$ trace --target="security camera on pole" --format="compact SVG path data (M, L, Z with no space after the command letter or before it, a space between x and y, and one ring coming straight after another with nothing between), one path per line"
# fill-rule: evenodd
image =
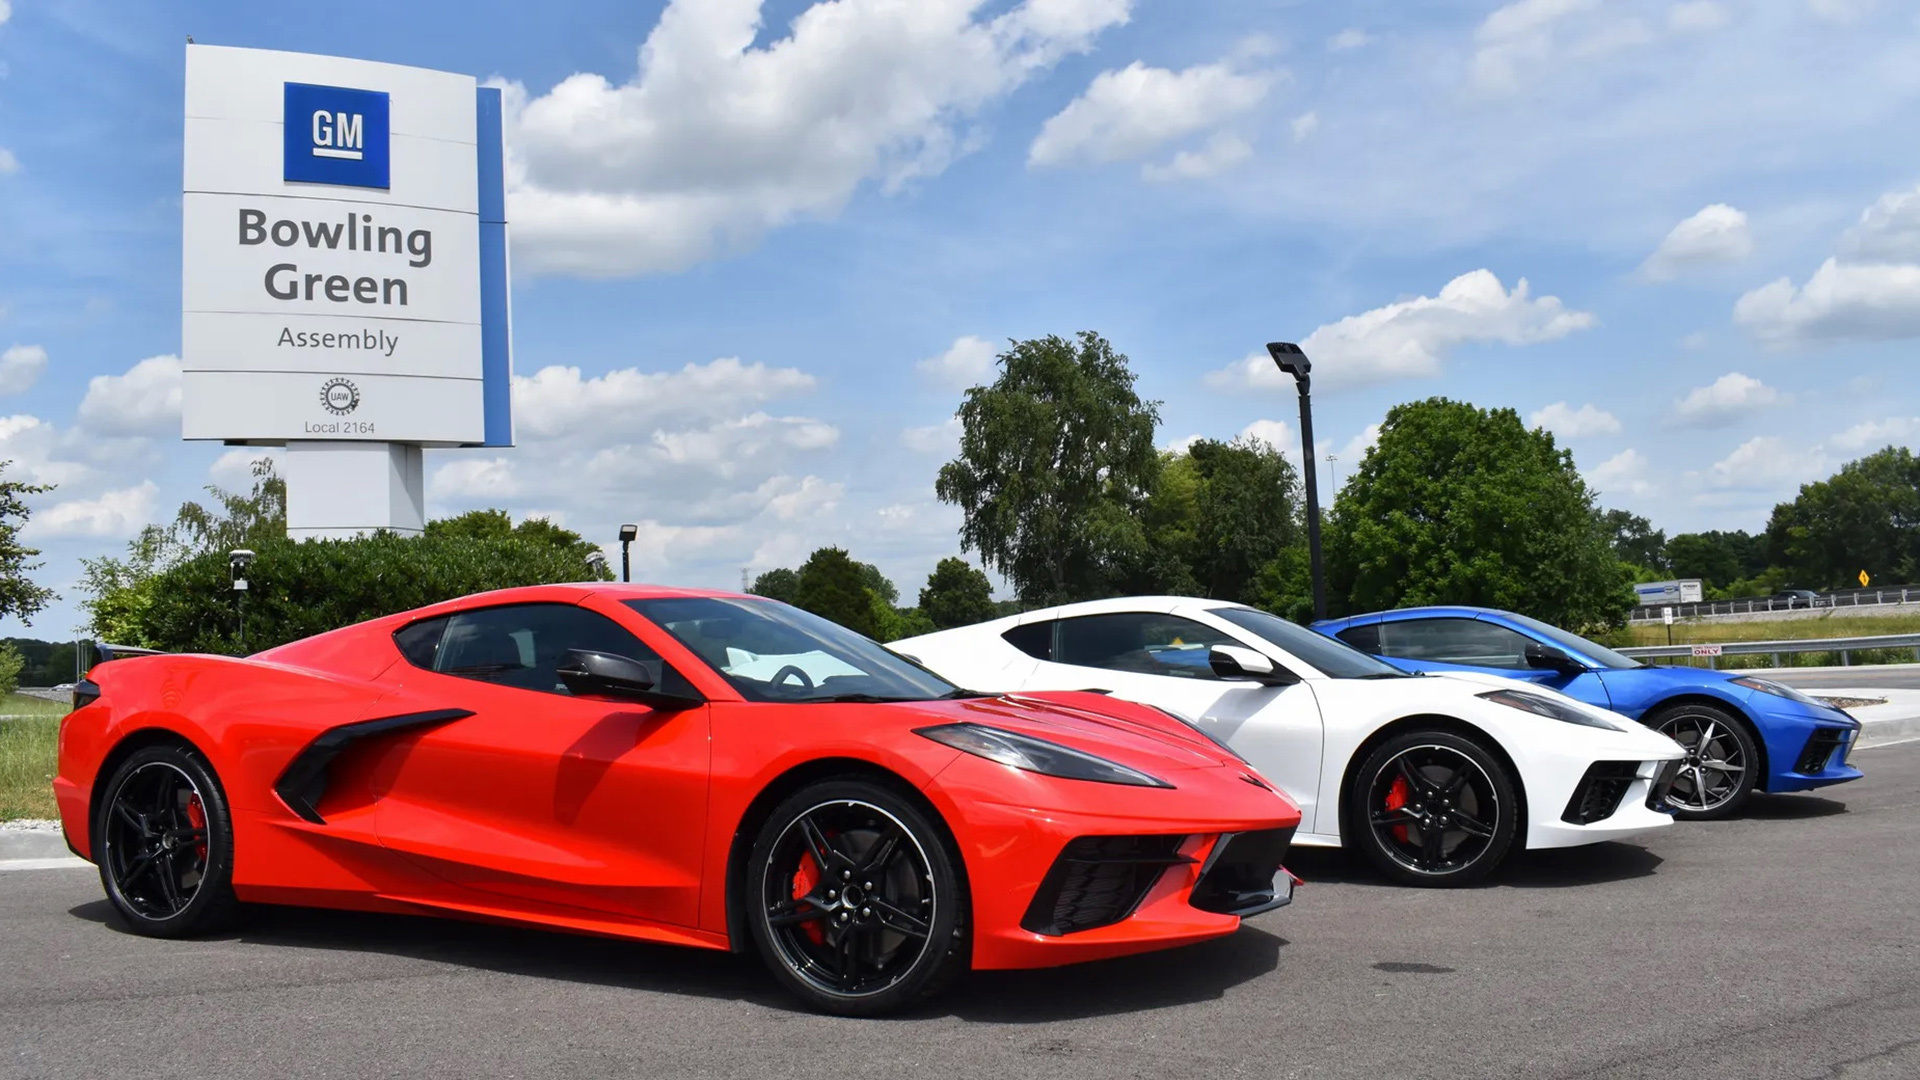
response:
M230 552L229 559L231 582L236 595L237 616L238 620L237 642L241 653L245 654L245 642L244 613L245 601L250 585L247 575L248 568L255 557L255 553L249 549L235 549Z
M1325 591L1317 491L1317 470L1314 465L1314 445L1311 411L1311 362L1297 344L1275 341L1266 346L1279 369L1294 378L1298 392L1302 437L1306 510L1314 618L1318 620L1326 617Z

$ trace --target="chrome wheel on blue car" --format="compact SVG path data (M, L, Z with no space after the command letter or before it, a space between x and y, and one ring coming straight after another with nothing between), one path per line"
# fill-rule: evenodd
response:
M1702 704L1684 703L1661 711L1647 720L1648 725L1678 742L1686 753L1667 800L1677 818L1699 820L1721 818L1738 811L1747 801L1756 782L1757 750L1744 724L1720 709Z

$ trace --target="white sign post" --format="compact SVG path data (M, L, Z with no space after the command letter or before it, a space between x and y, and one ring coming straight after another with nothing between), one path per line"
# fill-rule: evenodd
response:
M298 537L344 536L379 528L415 533L424 527L423 448L512 445L510 339L499 91L479 88L470 76L306 54L192 45L187 52L183 203L183 438L286 447L289 534Z

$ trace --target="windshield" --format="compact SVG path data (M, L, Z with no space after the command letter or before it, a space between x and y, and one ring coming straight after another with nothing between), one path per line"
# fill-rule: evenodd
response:
M1405 677L1406 672L1338 641L1261 610L1242 607L1213 609L1213 614L1260 637L1332 678Z
M1579 653L1605 668L1621 670L1637 668L1645 666L1642 662L1623 655L1565 630L1526 616L1512 613L1503 613L1505 617L1565 650Z
M861 635L805 611L775 601L710 597L628 600L626 604L657 625L714 669L745 699L758 702L919 701L960 695L955 686L894 654Z

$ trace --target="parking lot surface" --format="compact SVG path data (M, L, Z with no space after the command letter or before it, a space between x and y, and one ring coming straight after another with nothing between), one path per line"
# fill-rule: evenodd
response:
M1178 952L1052 971L976 975L917 1014L888 1021L839 1020L796 1011L754 961L719 955L427 919L262 908L239 933L217 940L162 943L119 930L89 870L0 872L0 1076L13 1077L885 1077L1406 1077L1915 1078L1920 1068L1920 743L1858 751L1867 780L1812 796L1762 797L1743 820L1675 826L1643 841L1526 856L1487 887L1451 893L1389 887L1335 855L1302 852L1292 863L1309 881L1294 906L1254 919L1235 937Z

